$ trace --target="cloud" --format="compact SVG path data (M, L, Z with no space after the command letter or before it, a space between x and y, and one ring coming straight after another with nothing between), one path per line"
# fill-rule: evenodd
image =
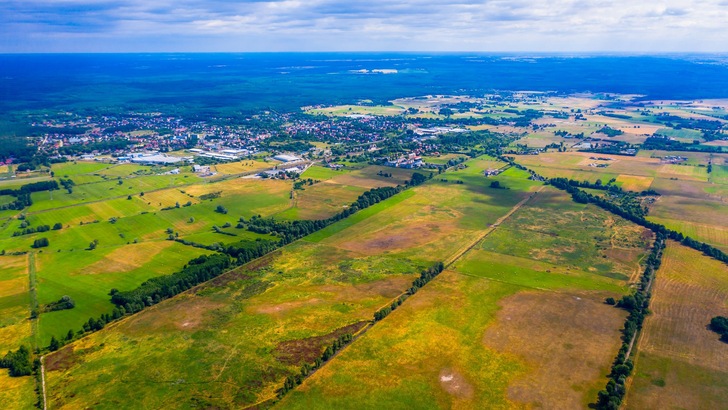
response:
M456 0L452 2L429 0L394 1L390 0L349 1L337 0L157 0L3 0L0 4L0 51L251 51L364 50L499 51L728 51L728 38L723 27L728 19L726 0L639 2L632 0L534 0Z

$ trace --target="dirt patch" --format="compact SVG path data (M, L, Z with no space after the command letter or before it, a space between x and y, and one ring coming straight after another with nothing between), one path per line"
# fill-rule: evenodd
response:
M450 394L459 398L470 399L473 395L473 388L460 373L452 369L447 368L441 370L439 374L439 381L442 388Z
M521 292L502 300L496 323L486 330L483 341L486 346L518 357L525 362L529 370L525 375L514 380L508 388L508 395L511 400L545 408L582 408L593 398L588 396L596 389L602 388L606 381L606 375L614 355L619 348L621 327L626 315L624 311L605 305L602 301L602 295L592 294L575 295L558 293L534 292Z
M73 345L69 345L52 354L46 356L44 360L46 371L63 371L67 370L77 363L77 356L75 353Z
M274 352L276 359L285 364L290 365L300 365L304 363L313 363L322 353L326 346L330 345L339 337L347 333L354 334L366 326L369 322L363 321L337 329L329 334L297 340L293 340L279 343Z
M165 332L171 330L177 330L194 331L204 327L210 312L216 309L226 306L224 303L212 301L203 297L199 297L187 294L183 294L168 302L159 304L147 309L148 314L132 316L127 323L129 331L137 333L152 333Z
M356 237L355 240L342 242L335 246L366 255L378 255L384 252L394 252L422 246L429 243L438 241L455 231L456 227L454 222L451 218L435 221L428 221L426 217L407 221L406 226L392 227Z

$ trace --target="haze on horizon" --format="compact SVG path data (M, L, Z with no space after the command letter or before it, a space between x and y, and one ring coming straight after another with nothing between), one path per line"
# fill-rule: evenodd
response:
M713 0L642 2L631 0L600 0L572 1L568 0L502 1L459 0L449 3L432 0L391 1L293 0L274 1L258 0L233 1L227 0L4 0L0 5L0 52L234 52L257 51L375 51L610 52L658 53L667 52L728 52L728 0Z

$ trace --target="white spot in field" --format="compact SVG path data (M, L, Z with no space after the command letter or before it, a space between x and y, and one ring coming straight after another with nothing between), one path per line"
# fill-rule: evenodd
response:
M450 374L451 375L444 375L440 377L440 380L444 382L449 382L453 380L454 376Z

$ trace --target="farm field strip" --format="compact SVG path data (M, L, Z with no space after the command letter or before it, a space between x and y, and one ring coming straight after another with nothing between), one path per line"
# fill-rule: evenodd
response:
M721 262L705 257L699 252L670 241L665 252L662 265L655 276L650 307L652 314L647 317L639 340L634 372L627 390L626 409L661 408L673 406L684 408L721 408L728 398L728 351L718 335L706 328L711 318L719 315L728 316L728 267Z

